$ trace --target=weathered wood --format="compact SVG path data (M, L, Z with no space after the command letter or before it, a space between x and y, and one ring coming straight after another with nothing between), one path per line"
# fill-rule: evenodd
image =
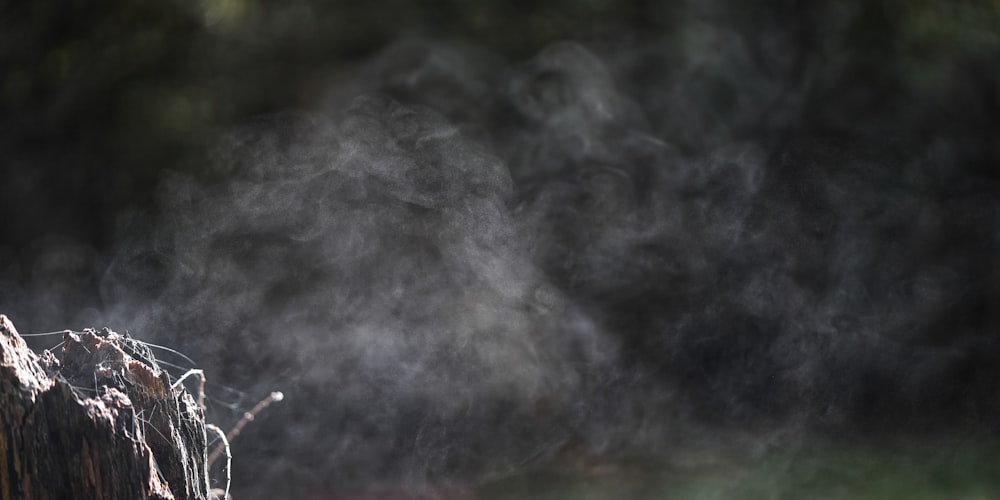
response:
M172 388L169 379L142 344L108 330L77 333L66 331L60 357L46 351L40 357L30 350L6 316L0 315L0 493L0 500L86 498L115 500L156 499L208 499L206 430L203 413L191 395L181 387Z

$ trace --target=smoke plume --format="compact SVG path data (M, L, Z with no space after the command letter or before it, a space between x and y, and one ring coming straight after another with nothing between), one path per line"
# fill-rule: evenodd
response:
M691 447L830 434L936 430L942 427L996 431L996 361L998 205L995 177L969 171L950 136L931 141L873 140L895 121L867 122L856 137L817 133L813 120L836 125L857 108L816 107L816 96L831 93L829 68L808 58L817 51L834 57L846 35L830 27L807 54L790 31L751 39L729 30L707 9L668 46L636 42L551 45L524 61L508 62L484 49L419 40L396 43L349 75L339 75L321 106L261 117L226 132L197 173L169 172L156 189L156 214L121 214L114 256L96 256L70 244L48 245L25 278L15 259L0 275L39 285L24 295L51 307L77 310L76 322L100 322L191 355L216 383L214 417L229 420L255 396L281 389L287 398L257 419L234 445L236 498L304 495L341 485L392 484L411 490L505 474L575 454L610 457L669 453ZM78 280L47 280L47 271ZM96 297L71 294L98 288Z

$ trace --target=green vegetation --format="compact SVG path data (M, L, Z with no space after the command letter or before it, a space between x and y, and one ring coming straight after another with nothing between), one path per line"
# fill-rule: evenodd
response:
M816 450L811 452L773 453L754 460L742 460L697 467L657 466L646 465L635 470L617 469L601 474L588 474L566 471L546 471L499 480L483 487L477 497L486 500L525 498L552 500L668 499L673 500L786 500L803 499L826 500L929 500L933 499L984 500L1000 497L1000 449L993 447L977 447L943 445L889 449L853 448Z
M263 113L312 109L322 104L333 83L393 41L408 38L427 38L482 47L512 61L523 60L554 41L575 40L611 47L654 46L685 59L699 46L689 44L690 34L702 28L738 35L725 43L749 43L753 58L786 62L762 69L771 79L809 80L816 90L803 104L802 123L835 134L876 120L907 127L900 138L922 143L928 130L948 119L954 136L979 151L994 129L983 126L993 109L979 97L998 81L995 62L1000 51L1000 8L995 0L963 2L783 2L771 0L727 4L722 2L578 1L527 2L438 0L418 3L396 0L382 2L218 0L143 3L118 0L110 2L4 2L0 26L0 158L9 169L48 178L46 188L6 202L36 212L63 200L76 204L89 197L90 210L12 228L2 237L7 244L40 238L38 227L103 248L115 228L117 215L128 208L149 208L164 170L200 171L206 146L213 144L215 134ZM921 110L913 110L912 102L924 103Z

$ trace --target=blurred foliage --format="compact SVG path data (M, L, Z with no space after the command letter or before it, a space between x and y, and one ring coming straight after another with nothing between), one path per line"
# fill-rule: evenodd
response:
M196 158L216 130L258 114L290 108L308 108L320 97L328 74L350 66L401 35L425 35L474 39L509 52L528 53L548 40L574 36L583 25L589 33L612 18L612 24L628 24L613 2L563 2L538 7L530 2L473 2L439 1L420 4L398 0L381 3L229 0L171 1L148 3L119 0L108 2L3 2L0 6L0 156L8 179L1 207L5 213L26 212L37 215L30 221L9 220L0 241L19 247L48 234L64 234L102 247L107 245L121 209L132 206L148 208L161 172L168 168L197 168Z
M0 243L20 250L43 238L68 237L104 250L110 246L121 215L129 208L152 209L161 175L167 169L199 170L203 151L219 131L263 113L316 107L330 87L392 41L410 36L482 46L512 61L522 60L553 41L572 39L603 46L613 55L616 47L656 46L687 60L718 57L720 44L745 43L752 71L790 93L808 83L800 116L774 118L780 131L752 122L734 124L738 140L806 135L858 135L936 145L982 172L994 175L1000 79L995 62L1000 54L1000 4L997 0L800 2L791 0L722 1L588 0L523 1L387 0L383 2L222 0L143 2L116 0L105 2L6 2L0 3L0 158L6 183L0 206L4 214L27 213L32 217L6 217ZM730 86L739 84L740 67L733 67L736 80L723 82L695 74L691 84L719 88L715 102L696 102L694 106L709 107L705 120L725 120L740 98ZM629 77L639 80L671 63L669 59L640 63ZM675 124L681 146L701 129ZM782 104L765 95L749 97L765 110ZM669 120L670 110L652 108L652 121Z
M837 500L941 499L984 500L1000 496L1000 455L991 447L938 442L936 446L848 447L829 447L794 453L774 453L752 460L740 460L697 466L644 465L641 469L589 474L578 471L546 471L499 480L485 485L475 498L494 500L521 498L556 500L640 499L713 500L745 499L750 500L808 499Z

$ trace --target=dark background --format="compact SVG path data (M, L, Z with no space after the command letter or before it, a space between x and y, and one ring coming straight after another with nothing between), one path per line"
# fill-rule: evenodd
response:
M280 114L340 109L356 94L379 91L399 102L429 105L495 151L511 171L510 205L538 215L551 237L533 256L546 280L622 348L613 377L583 375L584 419L565 402L531 414L489 402L465 422L446 415L426 425L438 430L441 458L428 459L425 477L477 474L490 452L519 463L540 435L566 434L554 447L623 454L630 446L595 445L592 435L612 420L629 432L643 417L765 434L793 420L822 436L996 434L1000 406L998 355L1000 206L996 197L1000 172L1000 4L994 1L720 2L591 1L539 2L277 2L208 0L201 2L3 2L0 9L0 305L24 333L103 325L124 316L106 312L129 302L105 287L127 242L159 234L170 214L165 178L223 185L240 173L208 166L213 150L233 130ZM604 64L629 115L595 133L625 164L637 213L655 213L662 199L683 207L710 207L689 219L693 228L609 250L587 246L606 230L591 198L603 181L573 181L583 164L551 124L525 108L519 77L539 78L541 110L572 106L545 92L573 87L545 79L574 78L574 66L548 68L534 55L564 39L578 42ZM297 475L300 489L274 482L275 491L306 491L313 485L399 477L415 452L404 444L427 401L398 403L398 413L384 420L366 421L364 407L345 403L328 428L370 440L391 428L396 440L365 456L333 461L340 475ZM222 349L230 334L203 325L199 334L148 333L217 363L213 376L257 398L271 390L253 375L285 376L293 363L277 354L240 368L250 347ZM245 463L265 464L275 452L302 466L323 450L306 450L296 459L277 418L322 420L329 415L293 400L246 438ZM726 158L756 157L765 178L746 200ZM665 192L659 166L670 162L704 168L676 191ZM623 136L636 129L671 146L650 159ZM161 271L128 283L135 296L154 297L165 282ZM461 52L461 64L424 78L428 55ZM721 245L714 229L735 216L751 236ZM234 472L244 486L269 475L247 466ZM193 313L170 327L209 323L215 316ZM519 423L499 425L497 441L481 436L494 420ZM318 397L308 382L302 382L300 397ZM610 416L623 412L646 415L622 422ZM552 167L528 172L516 168L522 164Z
M339 2L285 2L279 7L263 2L219 2L191 6L183 2L163 2L153 6L118 1L97 6L82 2L38 5L7 1L3 7L2 153L5 170L3 243L20 250L45 237L69 236L101 249L109 248L115 215L127 206L146 206L163 169L193 169L190 159L219 129L263 113L313 107L333 78L402 36L413 35L475 43L512 60L524 59L554 40L678 43L680 28L694 19L723 27L751 44L769 77L790 88L813 78L799 115L771 130L750 122L734 128L734 139L818 135L867 139L904 148L936 140L972 172L989 177L994 174L997 98L994 58L997 49L996 6L989 2L963 2L947 6L936 2L825 2L761 1L732 5L715 1L701 6L675 2L381 2L355 6ZM720 86L709 105L722 117L739 91L707 76L704 84ZM637 68L636 81L660 67ZM768 50L784 52L771 62Z

